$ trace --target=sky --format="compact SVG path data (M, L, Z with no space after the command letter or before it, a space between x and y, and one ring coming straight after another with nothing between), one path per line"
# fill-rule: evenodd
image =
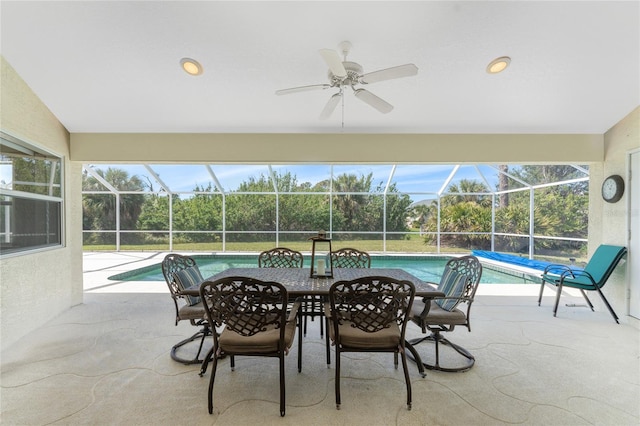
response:
M387 184L393 171L391 183L395 183L399 192L414 193L436 193L443 190L443 186L456 167L452 165L397 165L394 171L392 165L333 165L333 175L337 176L346 173L358 176L373 174L373 187ZM207 187L210 183L215 184L210 173L205 165L158 165L150 164L148 165L173 192L191 192L196 186ZM267 165L211 165L211 169L222 186L225 190L235 190L242 182L246 182L251 177L258 179L262 175L269 176L269 169ZM331 178L331 166L326 164L318 165L271 165L273 172L280 175L289 172L297 177L298 183L310 182L312 185ZM455 183L463 179L470 179L486 182L494 188L497 182L497 171L488 165L461 165L454 175L450 183ZM144 165L114 165L98 164L93 167L105 170L110 167L125 169L130 175L147 176L154 186L154 190L159 190L155 178Z
M496 166L483 164L477 165L405 165L381 165L377 164L339 165L320 164L290 165L270 165L273 171L277 176L288 172L297 177L298 184L308 182L313 186L319 182L330 179L333 171L333 176L344 174L354 174L359 177L373 174L373 189L379 185L395 184L398 191L410 194L413 201L436 198L436 194L443 192L452 184L457 184L463 179L478 181L493 189L497 187L499 173ZM217 187L215 179L226 191L236 190L240 184L252 178L257 179L270 174L268 165L227 165L213 164L208 166L204 164L89 164L84 166L105 171L109 168L123 169L131 176L137 175L144 183L150 183L154 192L158 192L162 187L158 179L173 193L184 194L190 193L195 187ZM1 187L10 189L11 178L11 162L0 161L0 179ZM512 188L525 186L510 178ZM509 165L509 170L514 170L519 165Z

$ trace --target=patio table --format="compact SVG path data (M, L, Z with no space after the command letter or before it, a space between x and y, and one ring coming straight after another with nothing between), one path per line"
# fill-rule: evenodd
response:
M282 284L287 290L290 297L319 296L328 297L330 287L335 281L352 280L368 276L384 276L399 280L408 280L414 284L416 291L416 296L428 299L439 297L444 297L444 293L436 290L433 284L424 281L400 268L333 268L333 277L324 277L320 278L310 277L310 272L308 268L268 268L246 267L242 268L230 268L206 278L209 282L222 278L237 276L247 277L267 281L274 281ZM412 345L406 341L405 345L414 357L420 374L423 378L426 374L420 356ZM193 286L182 291L185 295L199 296L199 286ZM209 357L206 356L200 375L204 374Z

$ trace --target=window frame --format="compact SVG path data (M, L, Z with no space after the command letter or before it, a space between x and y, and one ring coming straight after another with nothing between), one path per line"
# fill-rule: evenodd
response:
M0 130L0 154L51 162L51 165L58 168L58 173L50 173L48 185L54 185L59 186L59 195L50 195L7 188L0 184L0 197L20 198L27 201L53 203L57 208L57 229L58 237L56 242L50 243L27 244L16 249L8 249L0 246L0 259L31 254L45 251L54 250L66 247L65 207L66 203L65 168L65 157L49 149L46 149L35 143L13 135L4 130ZM4 233L0 233L0 237L4 240ZM59 184L55 183L57 177Z

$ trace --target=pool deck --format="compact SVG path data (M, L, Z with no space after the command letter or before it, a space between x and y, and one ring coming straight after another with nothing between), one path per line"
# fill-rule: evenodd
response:
M64 312L1 353L0 422L4 425L89 424L184 425L422 425L640 425L640 336L638 324L626 318L618 326L605 310L563 305L583 301L567 293L556 319L551 313L554 291L547 290L541 307L537 307L538 284L482 284L472 308L472 332L460 327L446 337L468 349L476 358L476 365L466 373L429 372L421 379L414 365L409 365L413 394L413 410L406 410L402 369L395 370L390 354L344 354L342 364L342 407L336 411L334 396L335 363L326 367L324 339L319 336L318 321L311 322L307 336L303 338L303 372L296 372L297 345L286 359L286 417L279 417L277 363L274 359L239 357L232 373L227 358L219 363L214 392L214 414L207 413L207 393L210 371L202 378L198 376L199 366L175 363L168 354L172 345L196 331L186 321L174 326L173 306L164 282L109 282L108 276L160 262L165 254L156 252L84 253L84 303ZM424 360L433 356L433 347L427 343L416 346ZM406 331L409 339L422 335L417 327L410 325ZM442 364L457 361L444 347Z

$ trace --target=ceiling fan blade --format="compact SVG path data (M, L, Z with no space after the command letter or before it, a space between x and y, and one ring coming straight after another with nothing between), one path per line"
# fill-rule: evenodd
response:
M386 114L393 110L393 106L377 96L368 91L364 89L358 89L354 91L357 98L364 102L368 104L382 113Z
M342 91L333 95L328 101L324 108L319 117L320 120L325 120L329 118L342 98Z
M334 75L338 77L346 77L347 73L345 68L338 54L335 50L329 49L320 49L319 52L327 64L329 68Z
M278 90L274 93L277 95L283 95L300 92L316 90L323 90L332 87L330 84L318 84L314 85L310 85L290 88Z
M418 70L417 66L413 64L407 64L398 66L367 73L361 76L360 82L366 84L373 83L385 80L400 78L404 77L413 76L417 74Z

